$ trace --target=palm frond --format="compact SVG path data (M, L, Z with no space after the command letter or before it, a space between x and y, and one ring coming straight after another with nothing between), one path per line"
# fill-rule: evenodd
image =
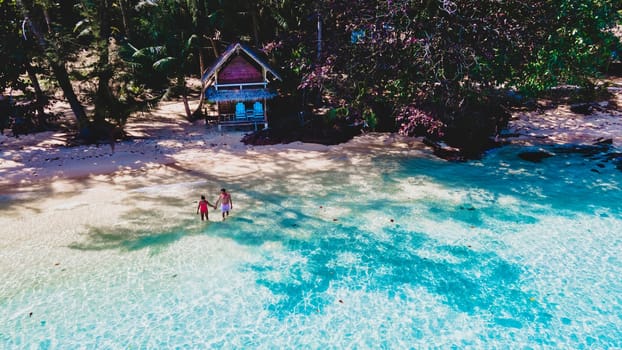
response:
M83 32L85 29L85 27L87 27L86 29L90 29L90 22L88 19L84 19L79 21L74 25L73 32L75 33L81 31L79 32Z
M274 19L279 26L283 29L287 30L289 26L286 18L277 13L275 13L274 15L273 13Z
M91 28L92 27L87 27L89 28L86 28L79 33L77 35L78 39L79 38L90 35L92 33Z
M174 57L169 56L160 59L153 63L153 69L157 71L164 72L170 71L172 66L176 62L176 58Z
M135 7L136 10L139 10L143 8L144 7L153 7L158 6L158 1L156 0L141 0Z
M196 34L192 34L188 39L184 48L185 52L189 52L193 47L197 47L198 46L200 41L200 37Z
M153 60L157 59L162 56L166 55L166 47L164 46L149 46L151 47L146 47L139 50L135 52L132 56L132 57L136 59L145 58L149 58Z

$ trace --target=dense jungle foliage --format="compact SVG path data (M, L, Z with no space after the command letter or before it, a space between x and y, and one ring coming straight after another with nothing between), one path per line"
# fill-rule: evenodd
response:
M86 141L97 141L118 133L134 111L151 106L166 97L181 97L185 101L188 118L197 117L188 107L186 81L189 76L197 77L231 42L242 41L263 52L285 79L279 88L291 108L280 113L297 115L314 107L329 107L330 111L321 118L329 122L365 123L370 129L425 135L476 153L507 121L507 106L557 86L570 84L593 90L595 81L622 52L622 46L612 31L622 16L622 3L618 0L553 0L531 1L459 0L375 0L365 1L331 0L305 1L269 0L246 1L240 0L0 0L0 92L0 128L11 126L28 130L49 128L55 117L46 113L44 108L54 93L59 90L70 105L76 119L77 135ZM18 103L9 99L13 90L23 92Z

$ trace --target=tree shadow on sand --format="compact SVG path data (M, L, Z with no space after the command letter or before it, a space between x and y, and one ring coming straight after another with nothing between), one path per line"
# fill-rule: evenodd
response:
M174 225L164 223L160 219L156 225L147 223L157 216L162 217L162 213L154 212L150 210L135 209L128 212L120 218L124 220L124 226L94 227L88 227L83 235L85 239L80 242L75 242L69 245L70 249L89 251L98 251L116 249L123 251L135 251L145 249L149 249L152 254L157 254L170 245L186 237L203 233L206 227L193 219L174 220Z

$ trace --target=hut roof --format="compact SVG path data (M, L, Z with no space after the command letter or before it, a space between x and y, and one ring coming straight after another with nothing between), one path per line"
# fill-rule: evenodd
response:
M248 47L240 43L236 43L230 45L206 73L203 74L202 78L202 82L206 84L210 83L210 80L214 79L215 75L230 58L233 54L241 50L254 60L258 64L272 74L278 81L283 79L271 68L269 64L256 53Z

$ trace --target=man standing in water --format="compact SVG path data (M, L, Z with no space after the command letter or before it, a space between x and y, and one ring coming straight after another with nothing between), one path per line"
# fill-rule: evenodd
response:
M216 202L216 207L220 202L221 206L221 208L223 220L224 221L227 215L228 218L229 212L232 208L232 200L231 195L225 190L227 189L222 188L219 197Z

